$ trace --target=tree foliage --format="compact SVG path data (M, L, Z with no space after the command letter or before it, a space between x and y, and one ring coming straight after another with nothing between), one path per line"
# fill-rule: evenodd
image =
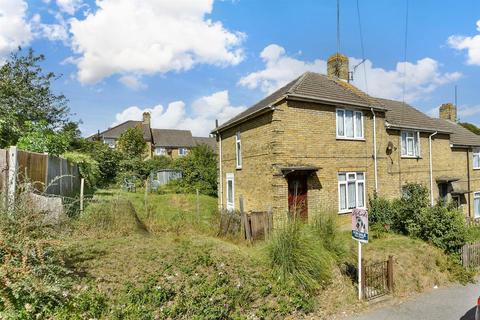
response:
M479 129L476 125L466 122L459 122L459 125L478 135L480 135L480 127Z
M54 94L51 87L53 81L59 78L52 72L44 72L40 65L46 58L42 55L35 55L32 49L25 52L20 49L17 52L13 53L3 66L0 67L0 148L15 145L24 132L28 131L29 123L45 123L51 130L57 130L61 128L68 122L69 110L65 96Z
M143 131L140 127L136 126L137 127L130 128L123 132L120 136L117 144L118 148L124 155L126 159L139 158L144 158L147 147L146 143L143 136Z

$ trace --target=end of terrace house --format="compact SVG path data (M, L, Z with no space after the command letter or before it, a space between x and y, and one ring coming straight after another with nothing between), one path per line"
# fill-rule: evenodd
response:
M335 210L340 214L350 213L354 208L365 208L369 197L376 192L381 196L388 198L400 197L405 183L419 183L429 188L432 205L440 199L452 201L463 210L467 217L480 218L480 137L457 124L456 107L450 103L443 104L440 108L439 118L432 118L403 102L372 97L350 84L348 80L348 58L340 54L335 54L328 59L328 75L307 72L223 124L215 128L211 133L216 134L219 160L219 207L229 210L238 209L239 195L243 195L245 211L264 211L271 207L275 215L294 210L306 218L316 210L326 207Z

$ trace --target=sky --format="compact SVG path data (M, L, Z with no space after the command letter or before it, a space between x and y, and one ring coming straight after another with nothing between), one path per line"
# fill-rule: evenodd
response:
M0 66L19 45L45 55L44 69L62 75L53 85L54 93L62 93L68 98L73 119L81 121L82 135L87 136L127 120L140 120L144 111L151 111L153 127L188 129L195 135L206 137L215 125L215 119L222 123L306 71L325 73L327 58L337 51L337 0L174 0L0 0ZM350 57L350 70L364 60L355 70L352 83L373 96L406 101L431 116L437 116L440 103L454 102L455 85L458 93L458 118L480 126L480 1L436 0L409 1L407 14L407 0L340 0L340 52Z

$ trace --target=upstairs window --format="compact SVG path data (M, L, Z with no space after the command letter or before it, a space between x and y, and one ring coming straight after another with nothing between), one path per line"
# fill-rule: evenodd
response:
M474 149L473 150L473 169L480 169L480 148L476 148Z
M160 147L156 147L155 150L155 155L161 156L163 155L167 155L167 152L166 148Z
M350 139L364 139L363 126L363 113L360 111L356 111L345 109L337 109L336 113L337 133L337 138Z
M410 157L415 158L420 157L420 136L419 132L411 131L402 131L401 134L401 156L404 157Z
M110 148L114 148L116 147L116 143L115 139L108 138L104 138L104 140L103 140L105 144L107 144Z
M365 172L342 172L338 174L339 205L339 212L341 213L348 212L355 208L365 208Z
M186 148L179 148L178 151L179 156L184 156L188 154L188 149Z
M235 138L236 148L236 167L237 169L241 169L242 167L242 153L241 142L240 131L237 131Z

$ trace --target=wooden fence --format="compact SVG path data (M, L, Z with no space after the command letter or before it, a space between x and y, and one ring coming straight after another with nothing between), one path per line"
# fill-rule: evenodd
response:
M467 267L480 267L480 242L470 244L466 244L460 248L459 252L462 265L462 266Z
M45 154L35 153L17 150L17 147L12 147L7 150L0 149L0 191L10 197L14 196L19 184L26 182L31 183L33 189L39 193L43 193L52 195L67 196L75 195L79 192L81 179L78 166L69 162L65 159Z
M375 262L366 264L362 261L362 287L363 299L370 300L393 292L394 286L393 269L393 257L389 256L388 260L384 261Z

